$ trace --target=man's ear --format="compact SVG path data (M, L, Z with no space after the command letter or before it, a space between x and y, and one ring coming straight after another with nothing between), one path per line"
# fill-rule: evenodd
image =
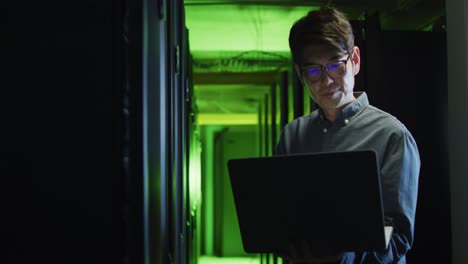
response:
M301 74L301 72L300 67L296 64L294 64L295 71L297 75L299 80L300 80L301 84L304 85L303 80Z
M360 69L360 51L359 47L355 46L354 48L353 46L353 53L352 57L353 67L353 71L354 75L357 75L359 73Z

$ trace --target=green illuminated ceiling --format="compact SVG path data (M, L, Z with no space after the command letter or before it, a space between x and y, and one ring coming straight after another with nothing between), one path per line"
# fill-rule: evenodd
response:
M288 45L287 41L289 30L293 23L309 11L325 4L331 4L339 8L347 14L350 19L356 19L366 13L371 14L378 12L381 19L380 23L383 30L419 30L423 28L445 14L445 0L439 0L339 0L215 0L185 0L186 24L190 32L189 40L192 52L198 58L213 57L213 53L220 56L234 52L258 50L269 52L288 53Z
M203 57L208 55L213 52L223 52L227 53L239 51L251 51L256 50L287 53L289 51L288 40L289 30L293 23L299 18L305 15L312 8L308 7L260 6L252 5L188 5L186 8L186 23L190 33L189 39L191 48L193 52Z

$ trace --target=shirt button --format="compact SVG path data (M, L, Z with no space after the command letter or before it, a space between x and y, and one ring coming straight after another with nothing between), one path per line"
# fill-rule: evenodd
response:
M347 125L349 122L349 120L347 119L344 120L345 125Z
M324 128L323 131L325 133L327 133L327 128Z

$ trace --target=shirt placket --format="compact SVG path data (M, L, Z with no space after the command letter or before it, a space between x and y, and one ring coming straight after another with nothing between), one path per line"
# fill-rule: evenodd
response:
M333 133L333 127L328 127L325 125L324 125L321 132L322 134L322 140L321 151L329 151L331 148Z

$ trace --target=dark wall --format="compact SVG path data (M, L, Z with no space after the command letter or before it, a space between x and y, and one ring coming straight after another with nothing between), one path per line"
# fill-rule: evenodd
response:
M122 65L121 48L119 44L122 1L9 1L2 5L2 37L1 46L2 82L0 111L1 115L0 168L0 234L2 263L120 263L124 255L124 223L123 219L124 177L121 167L122 147Z
M448 128L446 38L446 34L442 32L380 32L368 31L366 35L366 51L364 55L364 66L366 71L367 85L364 90L368 92L370 103L390 113L395 116L406 125L413 135L418 145L421 159L421 166L414 246L408 255L408 263L451 263L451 245L450 206L447 133Z

